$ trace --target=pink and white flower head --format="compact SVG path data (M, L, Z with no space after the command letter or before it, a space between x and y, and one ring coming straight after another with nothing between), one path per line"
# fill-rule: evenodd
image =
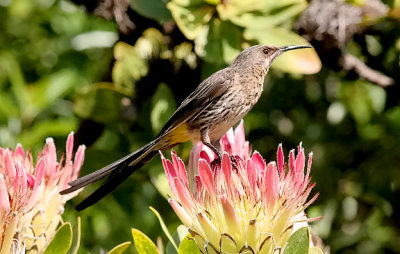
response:
M221 149L224 153L222 161L217 163L211 163L215 155L206 147L199 143L192 150L189 163L188 175L194 175L195 187L191 187L191 182L187 175L184 162L172 151L172 161L166 159L162 156L163 164L170 187L175 198L169 198L170 204L184 225L188 227L191 235L202 253L275 253L276 250L283 249L296 224L302 224L311 220L305 216L304 210L317 198L318 194L307 201L314 184L310 184L310 173L312 154L309 155L306 173L304 169L306 163L304 151L300 143L296 156L294 150L290 151L288 163L284 162L284 157L281 144L278 148L277 161L267 163L257 151L252 154L248 143L245 139L243 124L242 122L234 132L230 130L220 141ZM235 157L235 167L232 167L231 156Z
M59 192L67 187L67 183L77 178L84 159L85 146L80 146L77 151L73 161L73 132L68 136L66 148L66 155L58 163L57 159L56 148L52 138L47 138L45 147L38 156L36 166L34 166L31 153L24 150L19 143L15 150L4 148L0 148L0 244L0 253L23 253L31 251L42 253L52 238L61 220L65 202L75 196L79 191L66 195L60 195Z

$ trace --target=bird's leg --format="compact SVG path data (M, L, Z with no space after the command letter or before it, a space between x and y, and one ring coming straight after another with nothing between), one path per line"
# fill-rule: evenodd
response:
M217 156L217 158L212 161L211 164L212 165L223 162L222 161L223 153L215 146L210 142L210 139L208 134L209 130L210 129L206 128L201 130L201 137L202 143L211 149ZM231 163L232 167L237 171L238 170L235 156L229 156Z
M209 128L205 128L201 130L201 139L202 143L211 149L217 156L219 160L222 160L223 153L213 145L211 143L210 138L208 134L209 130Z

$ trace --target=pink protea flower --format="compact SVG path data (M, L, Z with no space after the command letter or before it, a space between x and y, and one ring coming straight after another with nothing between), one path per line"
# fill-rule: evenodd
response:
M224 154L221 162L211 164L215 156L208 148L199 143L192 150L189 163L188 175L194 175L195 182L188 179L184 162L172 151L172 162L162 157L163 164L170 187L175 198L170 198L169 202L184 225L188 227L191 235L202 253L273 253L279 249L283 249L296 224L303 224L309 220L303 211L317 198L318 194L306 202L314 184L310 184L310 173L312 154L309 155L306 172L304 174L305 160L304 149L299 144L297 156L293 149L289 154L289 164L285 163L281 144L278 148L277 162L266 162L257 151L252 154L244 135L243 122L235 131L231 129L220 141L221 148ZM235 167L232 166L230 156L234 156Z
M31 251L35 253L42 253L52 238L61 220L61 215L64 210L64 205L66 201L77 195L78 191L69 195L60 195L59 192L66 187L68 182L77 178L84 159L84 146L79 147L75 156L75 161L72 160L73 150L73 132L68 136L66 148L66 156L58 162L55 145L52 138L46 139L46 145L42 151L38 156L36 166L34 166L31 153L25 151L19 143L15 150L0 148L0 247L0 253L23 253Z

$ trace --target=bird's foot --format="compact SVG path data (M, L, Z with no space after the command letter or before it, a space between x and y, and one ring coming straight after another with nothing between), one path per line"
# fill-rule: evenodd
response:
M211 167L213 167L217 165L217 164L221 164L223 155L223 152L218 149L210 143L207 142L203 143L203 144L209 147L217 156L211 163ZM238 169L237 164L237 160L236 160L235 156L231 155L229 156L232 167L235 169L236 172Z
M211 167L213 167L219 164L220 165L222 161L223 154L222 152L218 152L220 153L216 155L218 156L211 162ZM231 155L229 157L231 164L232 168L237 172L238 170L237 161L235 156Z

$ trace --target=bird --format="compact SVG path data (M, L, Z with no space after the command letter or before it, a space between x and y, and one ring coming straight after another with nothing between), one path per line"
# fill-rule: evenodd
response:
M312 47L308 45L293 45L279 47L261 44L248 47L241 52L230 66L216 72L201 82L179 106L166 123L154 140L145 145L141 148L114 162L102 168L69 183L70 187L60 192L62 194L67 194L107 177L100 187L75 207L79 211L93 205L113 190L132 174L153 158L160 151L165 151L189 140L194 143L201 142L215 153L219 159L223 155L213 143L221 138L230 128L244 117L258 101L263 91L264 79L271 65L276 58L283 53L292 50Z

